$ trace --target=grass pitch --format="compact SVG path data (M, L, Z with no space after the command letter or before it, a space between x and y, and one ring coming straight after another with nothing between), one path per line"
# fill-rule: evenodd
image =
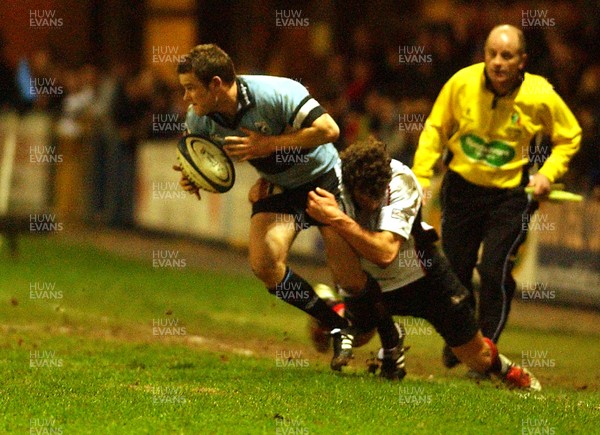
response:
M0 321L3 333L0 342L0 410L0 432L33 433L221 433L334 434L343 433L599 433L600 423L600 375L597 368L600 357L600 335L593 332L573 334L566 324L551 330L520 326L507 328L500 350L517 361L529 364L545 387L541 394L523 394L489 382L475 383L464 378L464 367L447 372L438 361L442 342L429 325L414 318L405 319L409 330L407 362L409 374L401 383L388 383L366 373L365 359L378 347L375 341L358 351L352 366L341 375L328 370L329 355L315 354L305 335L306 316L271 297L255 279L242 274L207 273L179 263L158 267L150 261L126 260L88 246L76 246L54 238L34 237L22 240L22 258L12 261L3 252L0 264Z

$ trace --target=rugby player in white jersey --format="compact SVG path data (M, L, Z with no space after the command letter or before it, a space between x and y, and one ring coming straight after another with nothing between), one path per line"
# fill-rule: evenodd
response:
M520 367L498 352L496 345L483 335L477 324L472 307L468 300L468 291L452 271L450 265L434 244L437 238L434 229L421 222L420 215L422 192L417 179L408 167L390 157L383 143L371 139L353 144L341 152L343 185L340 202L331 193L319 187L309 194L307 211L310 216L331 228L350 244L361 257L361 267L379 282L383 293L383 302L388 314L420 317L429 321L451 348L453 353L470 368L482 374L494 374L511 387L537 391L541 389L540 383L527 369ZM402 335L395 346L380 350L381 376L400 379L405 375ZM371 331L375 326L363 306L351 297L345 300L345 314L360 331Z

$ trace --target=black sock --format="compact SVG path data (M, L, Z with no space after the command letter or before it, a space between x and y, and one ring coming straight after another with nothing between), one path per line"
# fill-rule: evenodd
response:
M301 277L294 273L288 266L283 280L273 288L267 291L287 303L302 310L319 321L326 327L331 329L338 328L342 329L348 327L349 323L345 318L341 317L318 296L310 284Z
M377 328L378 333L380 337L381 344L384 349L391 349L399 344L399 335L391 316L382 318Z
M345 298L346 310L353 322L353 324L362 329L371 329L377 327L383 349L390 349L399 344L399 334L394 324L392 316L388 314L383 303L382 293L379 285L376 280L367 273L367 281L364 288L360 294Z

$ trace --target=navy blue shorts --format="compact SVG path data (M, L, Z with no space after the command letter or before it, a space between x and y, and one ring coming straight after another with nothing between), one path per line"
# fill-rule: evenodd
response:
M274 213L291 215L294 222L298 229L305 229L313 225L318 226L324 225L310 217L306 212L308 193L320 187L330 192L339 200L340 195L339 182L335 169L334 168L312 181L295 188L287 189L282 192L268 196L254 203L252 207L252 216L258 213Z
M425 256L430 260L425 262L425 277L394 291L383 293L384 303L391 314L406 315L423 318L429 322L444 339L451 348L463 345L470 341L476 334L479 328L476 320L474 311L469 301L469 293L454 273L446 257L433 247Z
M469 302L469 293L453 272L448 260L432 245L427 249L422 250L424 254L423 262L426 276L393 291L383 292L382 296L385 307L390 315L410 316L426 319L444 339L451 348L467 344L476 334L479 329L472 306ZM369 329L373 328L370 319L360 319L352 317L352 298L346 298L346 316L353 319L353 323L359 327Z

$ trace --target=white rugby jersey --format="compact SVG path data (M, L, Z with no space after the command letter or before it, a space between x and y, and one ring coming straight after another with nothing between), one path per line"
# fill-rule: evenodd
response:
M342 186L341 206L345 212L363 227L373 231L389 231L403 237L402 245L394 262L384 269L363 258L361 260L362 267L376 279L384 292L395 290L417 280L425 275L420 263L426 261L416 249L411 230L414 223L422 201L422 190L415 176L409 168L397 160L392 160L390 165L392 169L392 177L383 200L383 206L375 213L366 214L354 205L350 193Z

